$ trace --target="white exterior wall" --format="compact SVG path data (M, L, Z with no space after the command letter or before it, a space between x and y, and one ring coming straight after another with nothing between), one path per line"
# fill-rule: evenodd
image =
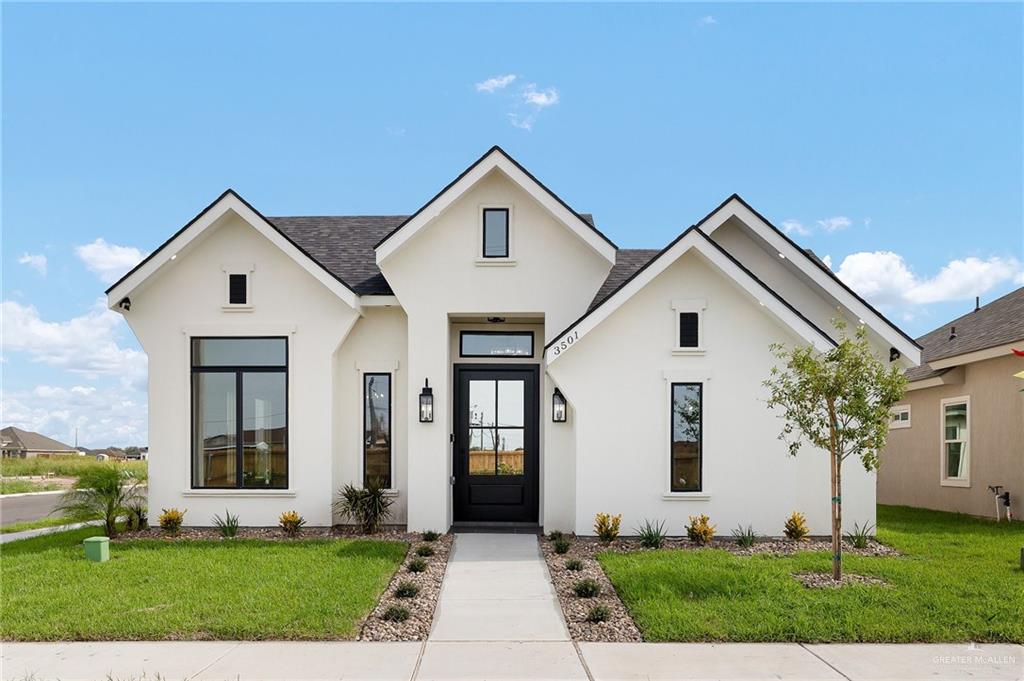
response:
M762 383L774 361L768 349L771 342L802 343L798 337L700 255L692 251L682 257L547 368L573 407L569 424L575 439L575 514L572 527L578 534L592 534L595 513L623 514L623 534L628 534L645 519L666 520L670 534L682 534L689 515L707 513L721 535L740 525L752 524L758 533L780 536L785 519L794 509L804 512L813 534L828 534L830 497L827 455L807 448L796 458L789 458L786 446L776 438L783 423L763 405L766 393ZM703 382L703 492L677 495L669 494L670 382ZM874 477L852 460L844 469L844 516L847 524L874 522ZM671 353L678 334L672 300L695 298L708 301L702 319L704 356L676 356Z
M214 514L224 515L225 507L238 516L242 525L276 525L280 512L295 509L313 526L329 524L331 520L332 420L332 357L357 318L356 312L240 218L229 212L131 295L132 306L125 317L149 357L149 507L154 518L162 508L176 507L186 511L186 525L210 525ZM288 490L191 490L190 375L189 336L287 336L289 340L288 394ZM224 265L253 265L251 312L223 311L226 294Z
M447 528L451 521L451 449L448 438L452 431L451 390L450 316L525 316L544 319L546 333L556 333L582 314L607 275L610 265L500 171L492 171L379 266L407 314L410 340L407 403L410 416L408 440L409 479L413 481L408 500L410 530ZM510 250L514 265L477 262L480 246L480 209L486 206L510 207ZM434 396L434 423L425 424L418 422L418 396L425 378L430 380ZM554 483L549 478L541 486Z

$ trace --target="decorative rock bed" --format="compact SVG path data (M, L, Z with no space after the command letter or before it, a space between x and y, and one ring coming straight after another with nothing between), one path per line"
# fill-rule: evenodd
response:
M751 547L742 547L732 539L716 538L703 547L685 538L667 538L660 549L643 548L637 538L620 538L606 545L595 537L577 537L566 535L571 544L568 553L556 554L553 541L540 537L541 551L546 561L572 640L595 642L623 642L642 641L643 637L596 558L602 552L628 553L661 550L692 550L720 549L739 556L764 555L789 556L799 551L831 551L831 539L817 538L799 542L785 539L761 538ZM843 550L845 554L865 556L900 556L896 550L872 539L866 548L858 549L844 539ZM802 573L793 576L809 588L837 588L829 573ZM590 578L600 585L601 592L597 597L581 598L574 591L574 585L581 580ZM846 574L841 585L859 584L884 585L884 580L860 575ZM596 604L609 608L609 618L603 622L587 622L588 614ZM582 562L582 570L572 572L566 568L566 561L575 558Z

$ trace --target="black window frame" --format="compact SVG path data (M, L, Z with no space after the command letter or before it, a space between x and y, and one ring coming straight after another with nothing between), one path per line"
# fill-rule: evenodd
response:
M248 293L249 275L244 273L228 273L228 304L233 305L244 306L249 304ZM243 287L242 293L243 301L238 301L234 300L234 283L239 276L241 278Z
M703 468L703 389L704 383L691 381L671 382L669 393L670 410L669 433L669 492L673 494L699 493L703 492L704 485ZM674 433L675 411L675 390L677 386L684 387L697 387L698 391L699 405L698 434L697 442L698 448L698 462L699 484L696 489L676 489L673 467L673 447L675 443Z
M205 490L241 490L250 491L271 490L276 491L290 489L290 448L289 361L289 338L285 336L191 336L189 340L190 366L189 377L190 403L190 489ZM284 437L286 448L284 480L284 486L252 487L244 487L244 469L243 450L244 446L243 413L244 409L242 377L244 373L283 373L285 380L285 408ZM215 486L197 485L195 477L196 447L196 394L194 376L198 373L235 373L236 471L236 484L232 486ZM285 365L197 365L195 354L198 341L219 339L236 340L283 340L285 345Z
M394 406L393 389L393 376L391 372L365 372L362 374L363 412L362 438L363 442L362 462L363 486L367 487L368 478L366 461L367 449L366 435L367 431L367 379L371 377L386 377L388 382L388 416L389 458L387 484L382 487L386 489L393 489L394 479L394 472L393 468L394 456L393 410Z
M481 256L484 258L504 258L506 259L510 257L510 232L511 228L510 221L510 208L483 208L481 220ZM493 212L503 212L505 215L505 228L504 251L503 255L488 255L487 240L487 214Z
M509 358L530 359L534 358L536 349L534 332L518 330L514 331L482 330L461 330L459 337L459 358ZM488 336L529 336L530 340L530 351L529 355L514 354L468 354L464 352L464 339L467 334L471 335Z
M695 311L682 311L678 313L678 336L677 340L679 348L690 349L696 349L701 347L701 316L699 312ZM684 344L684 318L692 319L694 332L693 344Z

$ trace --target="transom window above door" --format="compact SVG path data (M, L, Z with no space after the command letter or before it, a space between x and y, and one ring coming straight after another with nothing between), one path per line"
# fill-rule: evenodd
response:
M532 331L461 331L460 336L460 357L470 358L503 357L532 357L534 353L534 335Z

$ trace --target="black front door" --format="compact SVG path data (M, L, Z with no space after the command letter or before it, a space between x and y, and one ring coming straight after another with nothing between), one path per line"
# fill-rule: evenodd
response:
M453 469L455 478L454 493L454 521L538 522L538 371L535 365L456 365L454 378L455 432Z

